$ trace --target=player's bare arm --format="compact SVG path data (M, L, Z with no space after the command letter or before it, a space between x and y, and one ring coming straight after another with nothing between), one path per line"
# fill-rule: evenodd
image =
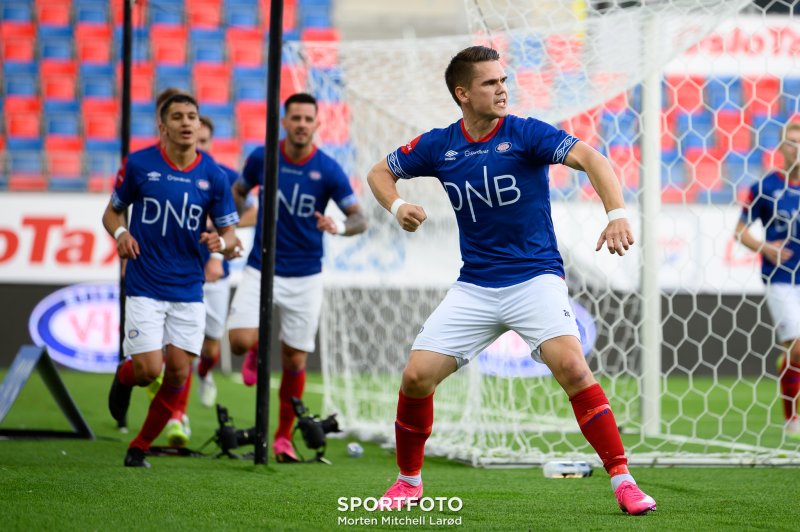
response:
M125 211L117 211L110 200L103 215L103 223L105 228L109 234L116 239L118 256L123 259L128 258L135 259L139 256L140 252L138 243L128 230L125 221Z
M239 180L233 184L231 190L237 212L241 217L243 213L247 210L247 197L249 190Z
M753 236L748 229L748 224L742 220L738 220L735 230L735 238L746 247L754 252L762 254L766 260L775 265L788 261L792 257L793 252L785 246L784 242L779 240L764 242Z
M218 232L202 232L200 238L200 242L206 245L212 253L218 252L223 254L227 260L241 256L242 244L235 231L234 226L227 226L222 228L218 228Z
M346 236L352 236L364 232L367 228L367 220L359 205L352 205L344 210L346 217L345 221L340 221L325 215L317 211L314 213L317 220L317 228L322 231L337 235Z
M393 206L397 200L402 201L396 187L397 179L391 171L386 160L384 159L376 163L368 173L367 180L375 198L385 209L391 212ZM410 232L415 232L426 219L427 215L421 206L403 202L399 206L394 214L398 222L403 229Z
M620 184L608 160L593 148L580 140L569 152L563 163L572 168L586 173L593 187L598 194L607 212L624 209L624 201ZM628 218L624 217L611 220L601 234L597 242L596 251L600 250L605 244L610 253L622 256L635 242Z

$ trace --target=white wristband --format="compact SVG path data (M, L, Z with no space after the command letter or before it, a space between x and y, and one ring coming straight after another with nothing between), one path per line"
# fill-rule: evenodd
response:
M120 226L115 230L114 235L115 240L118 240L120 236L124 233L128 231L126 227L122 226Z
M334 223L336 227L336 231L338 235L344 235L346 231L346 227L345 222L341 220L336 219L335 218Z
M407 203L406 201L400 198L397 198L392 204L390 208L392 215L396 217L398 211L401 206Z
M227 244L223 236L219 234L219 238L221 246L221 251L224 251L226 248L227 250Z
M613 221L618 219L627 218L627 211L623 208L618 208L610 211L609 210L607 214L609 222Z
M216 252L214 252L210 254L210 258L215 259L222 261L224 260L224 256L222 253Z

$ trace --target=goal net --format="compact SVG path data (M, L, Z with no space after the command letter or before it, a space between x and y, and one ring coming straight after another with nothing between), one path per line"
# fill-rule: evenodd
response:
M454 122L460 115L444 85L443 70L456 51L478 42L498 48L509 79L512 112L562 126L609 157L622 184L638 243L623 259L594 251L594 245L607 220L585 174L554 165L550 173L554 222L588 362L610 399L632 463L667 464L800 464L800 446L784 436L773 327L764 302L757 257L733 242L733 232L748 185L774 165L781 124L797 111L800 79L792 69L800 35L800 24L791 14L773 15L745 1L689 0L585 2L577 1L465 0L468 25L460 36L354 42L288 42L284 54L307 69L307 87L328 102L321 107L320 139L351 175L371 222L363 237L327 240L326 293L320 333L326 410L337 411L343 427L354 436L393 445L395 412L401 373L416 333L458 275L460 256L454 215L440 184L430 177L398 183L404 199L424 206L429 218L418 233L405 233L371 196L364 178L372 164L419 133ZM552 458L597 459L580 433L567 398L544 366L533 362L518 336L509 332L445 382L436 391L434 429L425 451L480 466L538 464ZM657 227L650 240L640 237L647 216ZM655 172L646 170L647 146L655 147ZM642 102L659 97L654 115ZM655 137L645 126L648 120L658 122ZM645 199L649 193L659 207L653 211ZM648 281L657 283L654 295L646 291Z

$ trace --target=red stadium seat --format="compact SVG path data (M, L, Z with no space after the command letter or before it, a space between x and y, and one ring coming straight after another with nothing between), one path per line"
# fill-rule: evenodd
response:
M264 61L264 34L261 29L232 27L227 30L226 37L228 52L228 58L230 63L235 66L261 66Z
M748 125L748 121L745 114L741 111L737 110L720 110L716 115L718 146L720 153L726 153L732 151L743 154L751 152L752 146L752 132Z
M129 147L129 152L133 152L148 148L159 143L159 139L156 135L151 137L131 137Z
M599 146L598 128L600 117L600 108L596 108L575 116L565 121L563 128L570 133L591 146L595 147Z
M283 31L293 31L297 27L298 11L298 0L285 0L283 8ZM270 0L260 0L259 2L262 15L263 27L265 30L269 30L270 20Z
M35 56L36 32L34 23L28 22L17 22L7 21L0 24L0 46L2 46L2 52L0 55L2 62L10 61L23 62L28 63L33 61Z
M133 64L131 68L131 94L132 102L149 102L153 100L154 69L152 63L148 62L139 62ZM121 81L122 77L121 72L117 79Z
M719 189L723 183L721 176L721 163L719 158L701 149L690 148L686 150L685 154L687 173L687 178L698 191Z
M327 68L335 66L339 63L337 43L340 39L338 30L331 28L305 28L301 34L301 41L304 41L303 49L308 64L316 67Z
M222 16L221 11L222 0L185 0L185 7L187 14L187 20L190 27L195 28L219 28Z
M83 143L79 137L68 137L52 136L45 139L45 152L47 172L49 176L68 177L79 177L82 173L82 165Z
M45 100L66 100L71 101L75 99L76 91L77 67L74 61L67 61L45 60L41 62L40 74L41 78L40 82L42 95Z
M265 137L267 110L265 102L259 102L244 101L236 103L235 112L238 127L238 135L240 140L245 141L263 141Z
M609 159L616 174L624 188L631 191L638 190L640 179L640 149L638 145L629 146L623 145L609 146Z
M743 81L745 108L748 112L758 115L772 115L777 114L779 110L781 91L781 79L769 76L763 76L756 78L744 78Z
M59 26L61 27L70 25L71 12L72 4L71 0L36 0L36 10L38 25L44 25Z
M230 99L230 67L226 64L202 63L196 63L193 69L194 85L194 94L199 102L218 103L227 103Z
M317 138L320 143L325 144L341 145L346 143L349 139L349 133L350 113L349 106L343 102L318 102L318 116L320 124L317 134Z
M5 125L5 130L8 137L27 138L37 138L40 136L41 124L41 101L38 97L20 96L7 96L4 103Z
M188 32L185 26L179 25L156 24L151 26L150 32L152 57L155 62L160 64L181 65L186 64Z
M295 93L305 91L308 74L306 68L302 65L283 64L281 68L281 84L279 96L281 102L285 101L288 97Z
M84 127L84 134L87 139L112 140L118 138L119 106L119 101L115 99L84 99L82 106L82 112Z
M661 114L661 141L660 143L662 151L672 151L676 149L677 116L679 111L675 108L663 111Z
M212 155L216 161L229 167L237 171L239 171L241 167L240 156L241 158L241 143L235 139L214 139L213 144Z
M10 174L8 182L8 191L17 191L32 192L45 191L47 188L47 180L45 176L36 174Z
M76 28L75 42L76 50L76 55L79 62L86 63L107 64L111 62L112 54L112 27L106 24L88 23L79 23Z
M551 104L551 94L553 83L553 75L552 71L543 70L526 67L522 67L516 71L515 80L517 87L516 94L519 100L519 105L524 108L538 108L540 109L549 108Z
M87 187L87 192L98 193L108 193L112 191L115 180L115 176L91 175L93 176L89 176Z
M140 27L144 26L147 19L147 2L145 1L139 0L134 2L132 8L132 23L134 27ZM122 26L124 21L123 4L124 0L111 0L112 15L115 26Z
M699 76L682 76L671 75L666 78L668 102L671 102L669 109L677 107L685 112L690 113L698 112L703 109L703 78Z

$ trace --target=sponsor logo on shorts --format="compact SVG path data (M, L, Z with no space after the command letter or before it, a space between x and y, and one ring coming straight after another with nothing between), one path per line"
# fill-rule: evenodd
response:
M139 336L140 332L136 329L133 329L128 332L128 338L133 339Z

